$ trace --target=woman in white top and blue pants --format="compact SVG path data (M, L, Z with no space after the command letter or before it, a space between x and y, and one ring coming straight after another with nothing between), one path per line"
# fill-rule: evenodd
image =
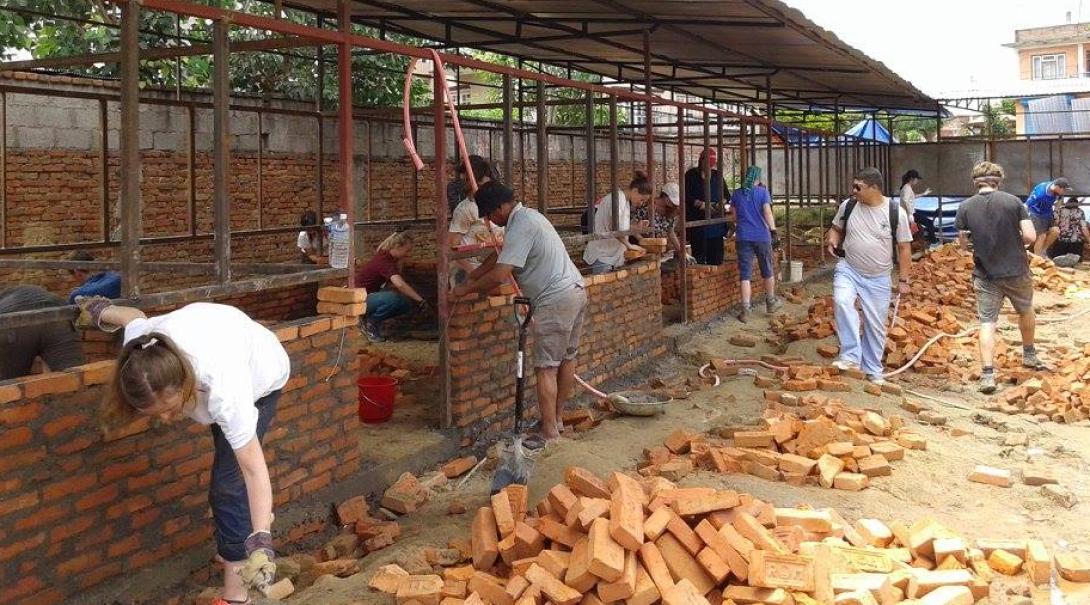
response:
M275 334L234 307L208 303L195 303L158 317L148 318L136 308L113 306L106 298L80 299L81 322L106 329L124 327L124 347L117 361L114 378L104 400L103 415L107 421L131 420L139 415L153 415L167 422L183 415L210 427L215 448L209 498L215 524L218 555L225 561L224 603L248 603L248 588L265 589L276 577L271 531L273 493L261 441L275 413L277 401L290 374L290 359Z

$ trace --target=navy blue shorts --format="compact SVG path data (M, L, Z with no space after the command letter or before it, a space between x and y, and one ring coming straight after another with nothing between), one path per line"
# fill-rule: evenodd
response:
M246 559L245 540L252 531L247 489L235 453L218 425L212 424L211 428L215 449L209 494L210 505L213 515L218 554L228 562L237 562ZM275 414L276 405L282 391L277 390L259 399L255 404L259 412L257 427L257 437L260 443Z
M755 257L758 262L761 276L766 279L773 277L771 242L764 242L736 240L736 248L741 281L752 281L753 263Z

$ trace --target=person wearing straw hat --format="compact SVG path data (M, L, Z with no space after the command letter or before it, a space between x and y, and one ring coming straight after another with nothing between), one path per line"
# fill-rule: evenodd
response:
M736 224L736 248L740 279L742 304L737 318L743 322L748 321L751 305L753 264L756 259L764 283L766 312L770 314L781 308L783 303L775 296L775 281L773 269L773 249L779 246L774 215L772 211L770 194L760 181L763 172L759 166L751 165L747 169L743 183L731 196L731 208Z
M677 233L677 223L678 211L681 204L680 189L677 183L671 182L663 185L657 197L652 202L654 206L654 221L651 220L650 204L635 208L632 212L632 222L651 228L645 236L649 238L667 238L670 249L674 251L675 258L682 257L685 253Z

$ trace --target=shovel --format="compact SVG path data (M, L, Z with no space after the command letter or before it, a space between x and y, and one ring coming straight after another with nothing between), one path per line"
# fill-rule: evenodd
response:
M493 477L490 494L495 494L510 484L527 484L533 465L531 450L524 442L522 433L525 374L524 367L526 334L533 316L533 307L528 297L515 297L513 307L518 330L518 339L516 363L516 380L514 428L510 444L503 447L499 458L499 465ZM519 309L524 307L525 313L520 317Z

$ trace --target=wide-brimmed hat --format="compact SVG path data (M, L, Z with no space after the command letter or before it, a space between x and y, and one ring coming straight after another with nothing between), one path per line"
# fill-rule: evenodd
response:
M663 185L661 193L667 197L672 205L676 206L680 206L680 189L677 183L670 182Z

